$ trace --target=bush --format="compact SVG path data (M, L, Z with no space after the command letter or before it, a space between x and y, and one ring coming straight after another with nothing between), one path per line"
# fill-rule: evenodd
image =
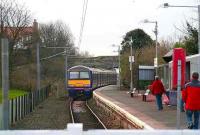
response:
M122 80L122 83L125 88L130 88L130 85L128 81L126 80Z
M152 83L152 81L150 80L139 80L139 89L143 89L144 90L148 88L146 87Z

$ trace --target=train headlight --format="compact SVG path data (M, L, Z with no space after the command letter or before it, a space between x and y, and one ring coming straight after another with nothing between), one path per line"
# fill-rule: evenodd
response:
M75 85L68 84L68 87L73 87Z

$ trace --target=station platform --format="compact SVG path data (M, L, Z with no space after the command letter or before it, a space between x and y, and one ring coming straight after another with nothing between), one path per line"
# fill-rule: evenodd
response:
M172 106L164 105L163 106L164 109L162 111L158 111L157 108L155 100L144 102L142 99L142 94L138 94L136 93L132 98L130 95L127 90L119 89L118 87L114 85L110 85L110 86L103 87L96 90L95 89L95 93L110 101L121 108L128 112L135 117L136 117L140 120L154 129L176 129L176 115L177 111L176 110L176 106ZM182 129L187 129L186 119L186 115L185 112L181 112L181 116L180 127Z

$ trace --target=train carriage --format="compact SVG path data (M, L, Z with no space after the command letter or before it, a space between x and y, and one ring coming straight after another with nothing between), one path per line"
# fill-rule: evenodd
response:
M80 66L75 66L68 69L68 77L67 86L68 92L70 97L75 99L76 98L82 97L84 98L88 98L92 97L92 91L97 88L100 87L113 84L112 85L116 84L117 79L117 75L115 71L110 70L106 70L94 68L90 68L85 66L79 65Z

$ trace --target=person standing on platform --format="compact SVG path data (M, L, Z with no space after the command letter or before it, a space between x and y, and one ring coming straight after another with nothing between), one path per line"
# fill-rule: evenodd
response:
M196 72L195 71L192 75L192 81L188 83L185 85L185 89L182 92L182 98L185 103L186 114L187 120L187 124L189 129L198 129L199 127L199 122L200 106L200 81L198 80L199 76L200 75ZM194 114L194 121L193 123L192 117Z
M152 85L152 94L156 96L156 99L158 110L163 110L162 99L162 94L165 93L164 85L163 84L157 75L156 77L155 75L155 80Z

